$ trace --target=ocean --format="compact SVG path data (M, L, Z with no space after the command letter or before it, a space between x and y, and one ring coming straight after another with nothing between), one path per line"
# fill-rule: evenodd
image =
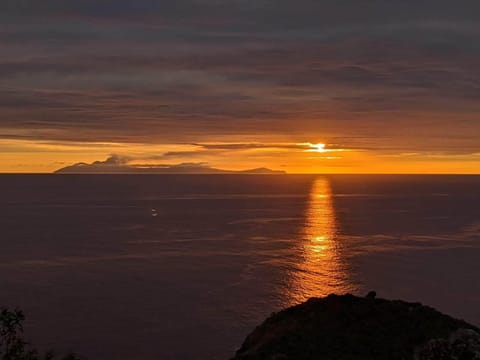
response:
M25 331L31 342L43 349L71 350L92 360L229 359L251 330L273 312L315 296L323 296L333 292L363 295L374 289L380 297L421 302L480 326L480 176L353 175L0 175L0 306L21 308L27 316Z

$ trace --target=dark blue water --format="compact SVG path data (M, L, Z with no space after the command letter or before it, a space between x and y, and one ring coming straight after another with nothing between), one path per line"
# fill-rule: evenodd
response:
M42 348L71 349L91 359L113 360L174 359L225 359L232 355L247 333L273 311L313 296L320 296L335 291L362 294L374 288L382 297L421 301L480 326L480 176L423 176L175 175L1 175L0 183L0 305L21 308L27 313L27 335Z

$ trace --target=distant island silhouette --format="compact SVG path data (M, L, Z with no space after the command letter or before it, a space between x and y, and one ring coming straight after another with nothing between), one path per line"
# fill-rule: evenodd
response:
M138 165L129 163L129 159L116 155L112 155L104 161L96 161L92 163L86 163L82 162L78 163L58 169L53 173L60 174L286 174L286 171L274 170L264 167L238 171L230 170L218 169L210 166L206 163L187 163L160 165L142 164Z

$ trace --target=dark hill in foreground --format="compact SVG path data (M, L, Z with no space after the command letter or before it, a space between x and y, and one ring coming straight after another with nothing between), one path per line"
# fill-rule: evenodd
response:
M323 298L313 298L304 303L274 314L248 336L233 360L272 360L341 359L372 360L377 359L402 360L413 359L424 360L428 359L443 360L467 360L480 359L480 330L474 326L441 313L432 308L416 303L375 299L373 294L364 298L348 295L333 295Z

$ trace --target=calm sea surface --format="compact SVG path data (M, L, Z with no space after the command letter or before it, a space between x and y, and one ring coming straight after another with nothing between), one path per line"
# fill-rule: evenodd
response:
M272 312L314 296L321 296L333 292L363 294L373 289L382 297L420 301L480 326L480 176L319 176L283 175L1 175L0 183L0 306L19 307L27 314L27 335L40 347L75 351L92 360L228 359L252 329Z

